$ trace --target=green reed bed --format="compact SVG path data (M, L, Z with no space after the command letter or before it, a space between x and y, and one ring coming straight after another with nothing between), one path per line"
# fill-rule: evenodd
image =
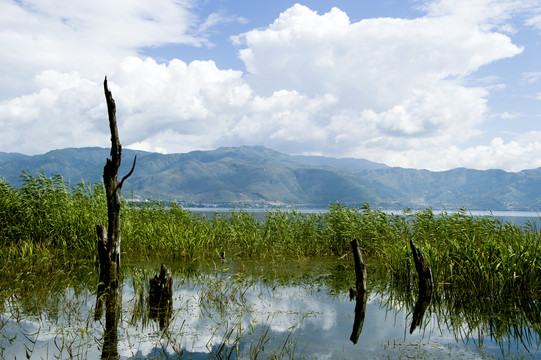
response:
M528 228L504 222L493 217L475 217L464 211L436 215L431 209L415 213L390 214L371 208L366 204L358 208L345 206L339 203L330 204L327 212L306 214L295 211L268 210L261 222L248 212L234 209L229 213L203 217L173 204L156 201L135 204L124 201L121 208L122 234L121 250L125 253L193 259L200 258L219 260L222 251L227 258L257 258L330 256L349 257L351 239L358 238L365 257L384 266L395 280L413 282L415 276L409 244L410 239L423 251L432 268L438 291L446 291L451 287L467 295L497 296L515 294L541 295L541 255L540 234L532 225ZM59 176L48 178L41 174L33 176L24 173L21 188L12 187L5 181L0 181L0 259L13 259L39 253L43 258L52 257L52 249L70 254L74 252L90 259L96 258L95 224L106 224L106 203L103 185L79 183L72 187Z
M106 202L103 185L92 185L81 182L72 187L59 176L49 178L41 174L34 176L23 173L22 178L23 182L20 188L11 187L5 180L0 179L0 243L7 244L19 243L42 244L49 247L91 251L95 249L95 226L98 222L104 223L106 219Z
M430 209L415 215L412 224L412 238L424 251L432 267L435 283L442 285L449 285L461 291L466 295L490 294L492 296L517 294L524 295L540 295L541 287L541 252L540 235L534 227L524 228L493 217L476 217L469 215L464 211L453 213L444 213L436 217Z

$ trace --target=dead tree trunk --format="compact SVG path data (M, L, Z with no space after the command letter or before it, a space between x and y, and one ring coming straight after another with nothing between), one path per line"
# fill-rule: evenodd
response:
M104 84L104 90L107 104L110 130L111 134L111 158L106 160L103 175L107 198L108 215L107 248L109 256L109 278L110 284L118 282L118 271L120 267L120 194L123 183L133 172L135 166L136 158L135 158L130 172L118 182L118 172L121 162L121 155L122 147L119 140L116 118L116 107L112 95L107 86L107 80L105 77Z
M104 81L104 91L107 104L112 147L110 152L111 158L107 158L103 176L107 200L108 222L107 233L104 226L97 224L98 248L100 275L95 312L94 316L97 321L102 317L104 302L106 306L106 317L102 355L102 359L118 359L117 342L117 332L120 309L119 293L120 247L120 195L123 182L132 174L135 166L135 158L130 172L118 182L118 172L121 162L121 152L122 148L119 141L116 119L116 109L114 100L107 86L107 77Z
M103 303L102 298L107 288L112 288L116 289L118 286L118 275L120 267L120 194L123 183L133 172L136 161L136 157L130 171L119 183L118 178L118 172L121 162L121 154L122 148L119 141L116 119L116 107L112 95L107 86L107 78L104 79L104 89L108 112L109 124L111 135L111 149L110 153L111 159L107 158L104 169L103 176L107 200L108 222L107 234L103 225L97 224L98 250L100 265L100 281L98 287L98 301L96 305L96 310L95 317L101 317Z

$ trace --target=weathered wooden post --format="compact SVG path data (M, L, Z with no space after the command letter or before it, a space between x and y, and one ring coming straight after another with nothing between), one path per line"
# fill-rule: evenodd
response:
M356 285L356 290L350 289L350 298L356 297L355 316L354 323L350 339L354 344L356 344L361 333L364 322L366 310L367 292L367 275L366 268L362 254L360 250L359 244L357 239L352 239L351 244L355 263Z
M366 268L362 254L360 250L359 244L357 239L353 239L351 242L355 265L356 283L356 293L359 294L366 292L366 287L367 277Z

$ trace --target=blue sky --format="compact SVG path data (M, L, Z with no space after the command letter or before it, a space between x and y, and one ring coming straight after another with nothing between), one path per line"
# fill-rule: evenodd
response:
M4 52L0 58L0 120L0 151L36 154L63 147L110 146L102 81L106 74L117 104L121 142L128 148L169 153L214 149L222 146L263 145L285 153L364 158L394 166L440 170L462 167L481 169L496 168L512 171L541 167L541 0L517 0L305 1L275 1L119 0L112 4L106 1L8 0L0 3L0 44Z
M224 22L218 25L207 34L213 46L194 47L189 45L174 44L158 47L148 47L141 50L141 55L154 57L157 61L168 61L174 58L179 58L187 62L195 60L213 60L221 69L228 69L245 70L244 64L238 57L237 53L239 49L230 42L230 37L258 28L263 28L273 23L280 13L291 7L295 2L282 0L272 1L228 0L220 0L218 1L203 1L199 2L193 13L198 17L200 22L204 22L211 14L218 14L222 17ZM321 14L329 12L333 7L339 8L348 14L350 21L357 22L364 18L381 17L401 17L410 18L422 14L413 4L406 1L385 0L377 1L336 1L320 0L302 2L300 3Z

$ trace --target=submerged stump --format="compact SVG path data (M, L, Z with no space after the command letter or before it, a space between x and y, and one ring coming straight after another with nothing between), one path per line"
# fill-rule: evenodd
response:
M413 254L413 258L415 265L419 278L419 292L425 295L431 294L433 289L433 279L432 272L430 267L426 261L423 254L421 250L414 245L412 240L410 240L410 246Z
M362 254L360 250L359 244L357 239L352 239L351 244L355 263L356 285L356 294L358 295L366 292L367 277L366 268Z
M414 242L410 240L410 244L416 269L419 277L419 291L417 300L415 305L412 322L410 328L410 335L418 327L421 325L425 313L432 299L433 287L433 278L431 269L424 257L423 252L412 243Z
M149 309L149 317L158 320L161 329L166 328L172 313L172 305L173 283L170 270L162 263L160 273L150 280L149 295L148 305Z

